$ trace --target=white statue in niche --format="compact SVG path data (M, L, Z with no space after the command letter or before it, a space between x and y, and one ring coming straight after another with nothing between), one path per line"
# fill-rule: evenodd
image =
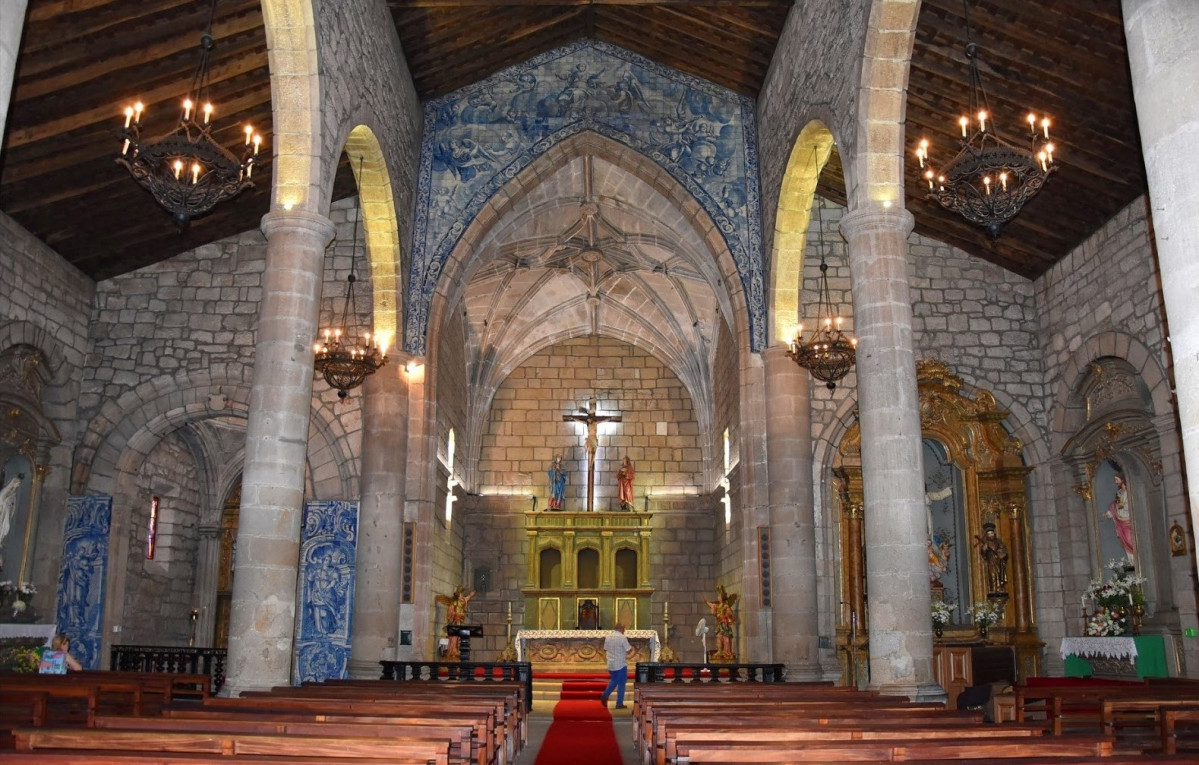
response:
M5 485L0 491L0 571L4 563L2 555L3 545L10 531L12 520L15 515L18 491L24 476L23 474L18 474Z

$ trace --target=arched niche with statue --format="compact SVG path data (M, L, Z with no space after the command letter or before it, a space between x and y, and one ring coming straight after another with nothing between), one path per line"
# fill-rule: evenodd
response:
M925 505L929 553L929 582L933 601L950 604L949 617L937 638L938 643L1011 646L1019 679L1039 673L1041 645L1033 624L1033 592L1028 551L1026 466L1022 456L1023 445L1006 430L1003 423L1008 416L988 390L976 390L972 398L962 394L963 382L942 361L922 360L917 365L924 461ZM845 604L838 614L838 651L847 683L859 682L865 670L869 635L869 616L864 539L865 516L871 511L863 502L860 430L856 421L847 431L838 448L834 466L834 484L839 505L840 600ZM969 613L974 604L985 604L1001 614L983 635Z

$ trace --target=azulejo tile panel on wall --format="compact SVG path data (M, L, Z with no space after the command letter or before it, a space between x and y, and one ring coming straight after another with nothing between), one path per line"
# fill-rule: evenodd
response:
M355 580L356 546L359 504L355 501L330 501L310 501L305 508L300 554L299 587L299 623L296 642L294 681L297 685L305 681L320 681L332 678L346 678L351 649L353 599Z
M100 652L103 638L102 625L105 601L105 588L111 521L112 497L107 495L70 496L67 501L67 515L64 527L63 561L57 586L56 622L59 631L71 639L71 653L85 669L101 669Z
M755 351L765 346L766 312L761 251L759 176L753 100L695 77L655 63L615 46L595 41L582 41L538 56L426 105L405 328L405 351L424 354L430 303L446 261L471 221L494 194L549 148L582 131L593 131L632 148L657 162L699 202L721 233L737 265L748 308L751 339Z

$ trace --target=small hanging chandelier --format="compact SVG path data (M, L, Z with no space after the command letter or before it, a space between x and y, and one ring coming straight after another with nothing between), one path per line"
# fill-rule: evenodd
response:
M212 27L217 2L213 0L205 33L201 36L199 61L190 87L184 99L179 123L172 132L159 138L143 141L141 135L144 104L138 102L124 109L125 122L120 137L122 144L116 162L126 168L137 182L149 191L156 201L169 212L180 229L185 228L192 218L205 214L221 201L231 198L252 185L251 178L263 139L248 125L244 128L245 146L240 160L213 139L211 134L214 108L209 97L210 75L210 53L214 46Z
M827 275L828 267L825 258L822 218L813 207L813 211L818 219L820 239L820 273L817 310L817 323L808 339L804 340L802 324L797 327L795 338L790 344L787 354L799 365L809 370L813 377L824 382L829 391L836 389L836 383L845 377L856 361L856 339L841 331L842 317L834 315Z
M361 341L357 339L359 333L357 312L354 295L355 274L353 269L357 259L358 222L361 218L361 195L359 194L354 234L350 273L347 277L347 289L341 317L333 316L333 327L321 331L322 338L314 346L315 359L313 365L331 387L337 390L339 399L344 401L348 395L348 391L361 385L367 376L374 373L387 362L386 347L376 345L377 337L373 340L369 331L362 332ZM361 174L362 161L360 157L359 179Z
M915 152L928 185L928 197L974 224L985 228L993 239L997 239L1004 224L1020 212L1024 204L1041 190L1049 174L1057 169L1054 159L1054 145L1049 139L1050 119L1030 112L1026 119L1028 124L1027 149L1002 138L993 119L981 81L978 64L978 46L971 39L968 0L963 0L966 29L966 54L969 70L968 114L957 119L961 134L959 152L938 172L931 163L929 141L922 138Z

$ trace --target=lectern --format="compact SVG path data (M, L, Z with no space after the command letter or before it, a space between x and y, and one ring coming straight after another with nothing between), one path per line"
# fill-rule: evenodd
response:
M446 626L446 634L451 638L458 638L458 645L459 661L470 661L470 637L481 637L483 634L483 629L481 625L470 625L452 624Z

